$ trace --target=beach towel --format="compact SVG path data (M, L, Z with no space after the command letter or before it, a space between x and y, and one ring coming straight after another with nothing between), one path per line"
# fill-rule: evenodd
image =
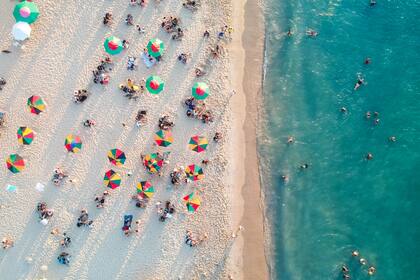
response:
M123 232L124 231L130 230L133 218L133 215L124 215L124 226L122 228Z
M13 185L8 184L6 187L6 190L9 192L16 192L17 191L17 187Z
M142 53L141 57L147 68L151 68L155 63L155 60L154 59L150 60L147 54L143 53Z
M43 192L45 188L45 186L43 184L39 183L37 183L35 187L36 190L40 192Z

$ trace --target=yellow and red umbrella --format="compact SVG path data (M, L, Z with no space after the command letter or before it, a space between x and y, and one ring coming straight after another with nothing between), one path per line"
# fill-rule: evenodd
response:
M24 169L25 167L25 162L23 158L17 154L11 154L6 160L6 164L8 169L13 173L18 173Z
M27 127L19 127L17 134L18 142L21 144L26 145L30 145L34 139L35 135L34 131Z
M143 163L147 170L151 173L156 173L160 170L163 165L163 159L156 153L146 155L143 159Z
M106 172L104 176L104 185L109 188L114 189L120 186L121 182L121 177L118 173L111 169Z
M39 114L44 111L45 111L46 106L43 100L40 96L32 95L34 96L29 97L27 101L27 104L30 109L31 113L39 115L37 114Z
M188 166L185 168L185 172L188 180L195 181L201 180L204 178L204 174L202 168L197 165L193 164Z
M65 140L65 148L66 148L68 152L76 153L80 150L82 146L82 142L79 136L76 136L72 134L68 134Z
M205 151L208 145L208 141L206 137L202 136L201 136L196 135L192 136L189 142L189 148L193 151L194 151L198 153Z
M187 208L189 212L193 212L197 211L198 207L200 206L201 202L200 198L193 192L183 198L184 202L185 201Z
M138 195L142 198L151 198L154 194L154 189L150 182L146 181L142 181L138 183L137 184L137 191Z
M165 147L167 147L172 144L174 140L172 135L171 131L167 130L158 130L160 131L156 132L154 139L157 145Z
M107 155L110 162L116 166L123 166L126 160L126 156L124 152L119 149L115 148L115 149L110 150Z

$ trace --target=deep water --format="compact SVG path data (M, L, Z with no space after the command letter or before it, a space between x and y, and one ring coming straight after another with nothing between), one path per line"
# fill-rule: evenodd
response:
M273 240L272 279L309 279L314 280L341 279L341 265L346 264L349 268L352 279L420 280L420 19L420 0L392 1L377 0L377 5L370 7L368 0L348 1L266 0L266 72L264 86L265 119L259 139L263 187L266 195L267 214ZM361 266L357 258L350 257L356 248L367 261L367 266ZM364 77L366 83L357 91L353 90L358 73ZM309 27L320 33L316 38L310 38L304 34ZM376 266L375 276L367 276L368 265ZM295 137L295 143L287 144L288 135ZM290 38L285 34L290 27L293 34ZM369 65L363 64L366 57L372 59ZM367 153L373 154L373 160L366 160ZM310 167L304 170L298 168L305 163ZM369 120L364 116L369 110L372 116ZM388 141L390 136L396 136L396 142ZM282 175L288 176L288 182L283 182ZM340 112L343 106L348 112Z

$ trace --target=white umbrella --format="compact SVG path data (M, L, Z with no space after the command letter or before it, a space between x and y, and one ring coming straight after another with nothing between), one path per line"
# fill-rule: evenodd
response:
M28 23L24 22L18 22L13 26L12 30L12 34L15 40L22 41L30 37L31 29L30 25Z

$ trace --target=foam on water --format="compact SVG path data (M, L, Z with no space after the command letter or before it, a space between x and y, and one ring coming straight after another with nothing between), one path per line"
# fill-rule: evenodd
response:
M369 7L369 1L313 1L309 0L291 1L268 0L266 16L266 70L264 86L265 108L264 135L258 139L263 182L274 247L273 256L273 279L341 279L340 270L342 264L348 264L353 279L417 279L420 274L420 177L419 167L420 161L420 28L417 24L420 13L420 0L402 1L379 1L375 7ZM353 249L358 249L363 257L377 268L377 274L371 278L350 254ZM357 91L352 91L358 72L364 76L367 84ZM366 111L379 112L380 125L373 125L374 115L370 120L365 119ZM319 31L319 36L314 39L304 36L308 27ZM289 135L296 137L296 143L287 146L286 141ZM289 175L289 182L285 185L280 178L284 174ZM310 163L309 169L302 171L298 167L304 163ZM370 162L364 159L368 151L375 156ZM284 35L290 27L294 33L291 39ZM395 144L387 140L392 134L398 138ZM366 56L371 58L371 65L362 64ZM347 107L347 114L340 113L341 107Z

